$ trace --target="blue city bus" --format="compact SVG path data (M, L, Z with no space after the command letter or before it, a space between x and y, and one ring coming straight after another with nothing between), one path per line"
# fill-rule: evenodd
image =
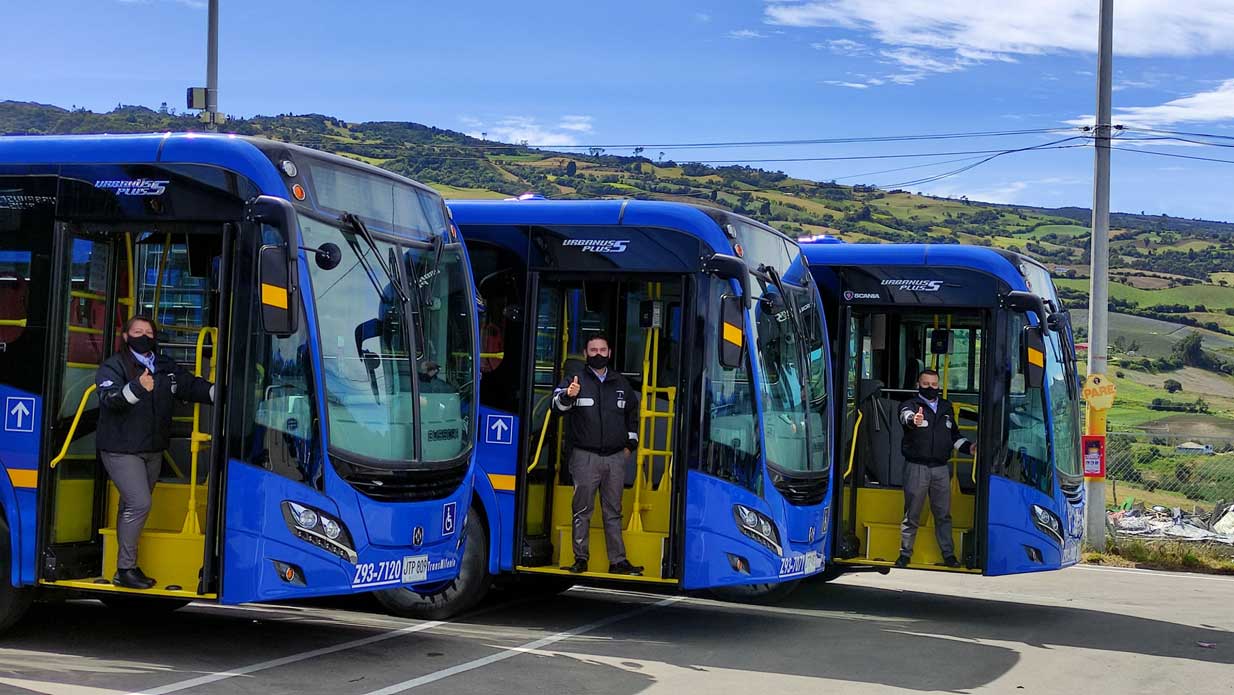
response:
M769 598L823 568L830 502L829 349L819 298L796 243L776 230L738 215L695 205L639 201L548 201L540 200L449 202L466 244L484 311L480 335L481 386L476 492L468 519L468 545L459 581L450 590L422 598L405 591L408 605L427 617L452 616L480 599L496 577L558 590L575 582L620 581L628 585L688 589L714 588L724 596ZM571 446L549 405L554 386L580 366L586 338L599 330L609 336L614 353L610 365L628 378L640 396L639 445L627 473L622 522L629 561L647 568L640 577L609 575L599 510L591 519L590 570L575 576L562 569L574 562L570 538L571 484L565 460Z
M898 558L905 458L899 450L904 428L897 422L898 404L915 393L918 372L928 367L939 370L942 393L956 407L960 431L977 445L977 459L956 453L951 461L953 535L961 568L943 567L929 512L917 538L909 568L996 575L1058 569L1078 562L1084 523L1084 491L1079 440L1079 389L1071 325L1046 268L1028 257L1006 251L972 246L849 244L825 240L802 245L822 294L835 341L837 406L835 536L828 577L849 570L886 570Z
M39 590L74 590L116 606L135 601L171 609L195 600L234 603L376 591L380 597L409 588L432 593L456 578L464 545L463 516L471 498L474 448L476 304L466 254L441 197L425 186L374 167L286 143L234 136L167 134L149 135L0 138L0 402L8 413L0 440L0 575L0 624L10 624ZM145 592L115 587L117 492L102 470L94 444L99 411L94 392L94 370L121 345L122 323L138 313L157 319L162 350L217 384L214 406L185 406L177 415L139 550L141 566L158 584ZM441 373L434 381L424 378L430 364Z

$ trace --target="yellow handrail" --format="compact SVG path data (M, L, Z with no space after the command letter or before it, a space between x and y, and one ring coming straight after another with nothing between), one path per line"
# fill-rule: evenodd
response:
M862 411L858 408L852 436L852 441L850 447L850 453L848 459L848 465L843 477L843 479L847 479L853 470L855 456L855 452L859 430L863 417Z
M61 449L58 455L49 462L49 469L53 469L63 460L68 456L68 451L81 418L83 414L89 397L97 388L96 384L91 384L83 393L74 417Z
M553 407L550 394L550 400L547 411L545 413L540 435L534 457L527 469L528 475L536 466L540 458L548 429L549 421L553 411Z
M130 319L135 315L137 310L136 293L136 284L134 262L135 249L131 233L126 232L125 236L126 244L126 256L128 276L128 295L127 299L121 298L119 301L128 305Z
M193 410L193 424L190 436L190 472L188 484L189 494L185 521L181 531L183 535L201 535L200 521L196 514L197 498L197 485L199 457L204 444L208 444L212 439L211 434L200 432L201 403L195 403ZM197 338L194 375L201 376L203 368L205 342L208 336L217 352L217 341L218 329L211 327L202 328ZM216 376L217 358L211 360L208 381L214 383Z
M27 327L27 319L23 318L21 319L0 319L0 326L21 327Z
M166 263L168 259L171 245L171 234L166 234L158 266L152 307L152 317L157 323L159 320L159 313L161 293Z

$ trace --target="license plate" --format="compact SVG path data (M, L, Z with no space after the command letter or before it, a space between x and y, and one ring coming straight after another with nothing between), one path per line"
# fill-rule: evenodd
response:
M427 578L429 563L428 555L418 555L416 556L406 556L403 558L402 579L402 583L424 582Z
M818 571L822 564L822 559L821 554L814 552L810 552L806 554L805 561L805 573L810 574Z

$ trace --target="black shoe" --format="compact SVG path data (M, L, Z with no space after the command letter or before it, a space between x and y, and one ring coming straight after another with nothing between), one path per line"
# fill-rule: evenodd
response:
M588 568L588 559L576 559L572 565L561 568L575 574L580 574L586 572Z
M113 584L125 588L142 590L152 588L156 584L155 580L145 576L139 568L118 569L113 578Z
M897 568L907 568L909 564L911 557L907 555L900 555L895 562L894 565Z
M642 566L635 566L624 560L620 562L609 565L609 574L615 574L641 576L644 569Z
M961 564L955 556L948 556L944 558L943 565L949 568L960 568Z

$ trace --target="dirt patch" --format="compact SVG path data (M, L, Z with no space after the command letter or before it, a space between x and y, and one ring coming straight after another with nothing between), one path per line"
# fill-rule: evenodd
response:
M1124 370L1125 377L1139 384L1161 390L1161 397L1176 400L1194 400L1198 396L1217 396L1227 398L1234 398L1234 378L1206 370L1193 367L1185 367L1181 369L1154 374L1132 370ZM1171 379L1182 383L1182 391L1172 394L1165 393L1163 383Z
M1138 289L1164 289L1171 286L1171 281L1167 279L1144 276L1123 276L1121 279L1122 282Z
M1154 433L1203 438L1234 440L1234 423L1227 419L1205 414L1176 414L1140 424L1137 428ZM1218 442L1205 439L1205 443L1215 444Z

